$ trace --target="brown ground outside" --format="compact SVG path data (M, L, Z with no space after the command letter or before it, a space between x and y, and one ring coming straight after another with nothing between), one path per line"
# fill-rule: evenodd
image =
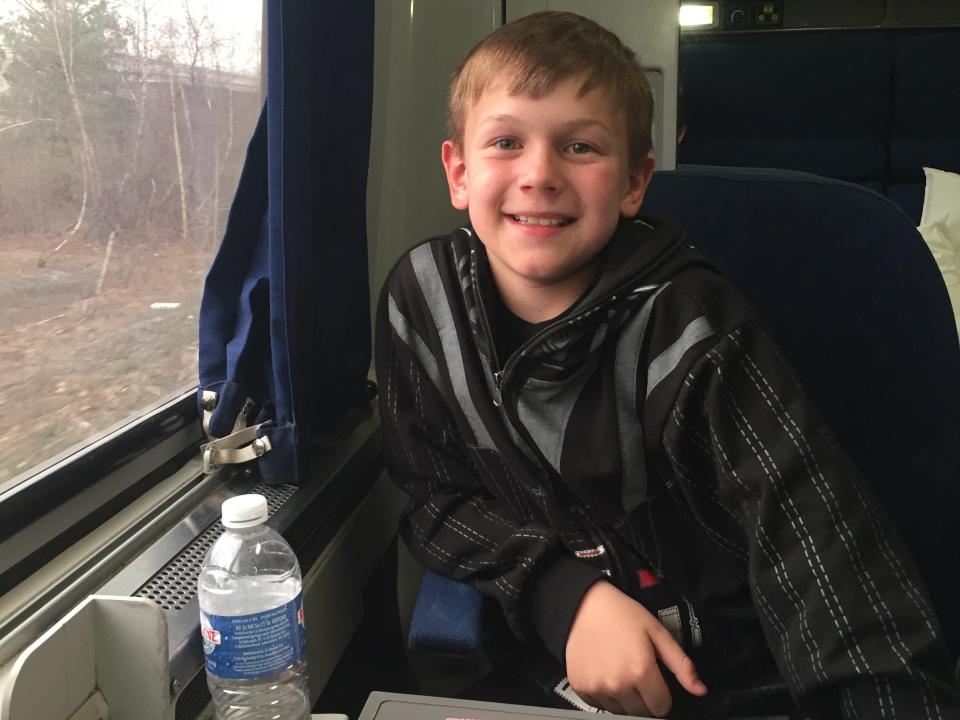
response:
M176 391L197 382L197 318L203 279L211 259L211 253L186 246L179 239L124 242L122 235L116 241L100 295L93 297L103 262L105 244L75 238L40 268L37 261L51 251L62 238L0 236L0 405L3 421L0 425L0 486L74 445L90 439L112 425L154 406ZM151 309L154 302L181 303L176 309Z

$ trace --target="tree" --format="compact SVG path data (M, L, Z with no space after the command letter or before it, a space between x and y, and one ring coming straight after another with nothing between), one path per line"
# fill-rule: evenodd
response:
M236 38L221 36L204 0L0 0L17 5L17 16L7 23L0 17L0 148L0 233L46 234L47 259L78 233L105 245L109 236L121 243L179 240L185 244L214 246L229 198L224 192L243 158L240 141L257 109L256 87L235 70Z
M121 95L121 78L118 60L127 45L117 14L106 0L18 0L22 12L0 31L3 45L9 57L4 78L7 84L3 105L13 122L31 123L41 118L49 119L53 126L49 139L52 152L67 153L79 166L82 188L76 219L58 248L83 227L88 216L95 212L100 201L101 176L98 160L98 141L115 136L119 123L123 122L125 101Z

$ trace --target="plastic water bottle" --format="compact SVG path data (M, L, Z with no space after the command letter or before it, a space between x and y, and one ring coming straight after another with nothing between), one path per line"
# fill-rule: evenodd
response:
M200 617L208 685L212 696L218 720L310 720L310 706L307 682L301 572L294 552L279 534L264 524L268 516L267 501L262 495L251 494L230 498L222 504L222 523L226 529L207 554L199 578Z

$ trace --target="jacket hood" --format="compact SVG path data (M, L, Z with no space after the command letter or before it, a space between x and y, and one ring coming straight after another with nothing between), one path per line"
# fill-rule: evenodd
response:
M685 240L685 233L679 223L673 219L639 216L632 219L622 219L610 241L600 254L600 262L593 285L568 312L576 312L602 301L614 293L649 284L657 284L674 275L680 269L687 266L705 264L704 259L691 251Z

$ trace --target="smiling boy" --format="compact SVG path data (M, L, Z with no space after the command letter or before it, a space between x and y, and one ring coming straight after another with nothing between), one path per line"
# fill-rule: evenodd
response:
M615 112L606 92L598 86L585 91L582 77L561 78L549 92L536 98L493 79L467 113L461 135L442 144L442 160L447 173L453 206L468 211L475 232L482 240L499 293L513 313L530 322L548 320L568 309L593 279L599 254L615 232L619 218L636 215L653 169L653 157L645 156L631 162L624 112Z
M453 206L469 213L470 225L415 247L394 268L381 294L377 330L377 369L388 470L411 499L400 531L420 561L449 577L469 581L500 604L523 658L544 654L586 702L620 713L706 718L750 707L750 699L787 686L786 703L809 717L954 717L958 696L935 618L911 560L748 306L706 261L683 243L681 230L673 221L636 217L652 174L650 89L633 55L613 34L577 15L548 11L507 24L479 43L457 70L450 89L450 137L441 148Z

